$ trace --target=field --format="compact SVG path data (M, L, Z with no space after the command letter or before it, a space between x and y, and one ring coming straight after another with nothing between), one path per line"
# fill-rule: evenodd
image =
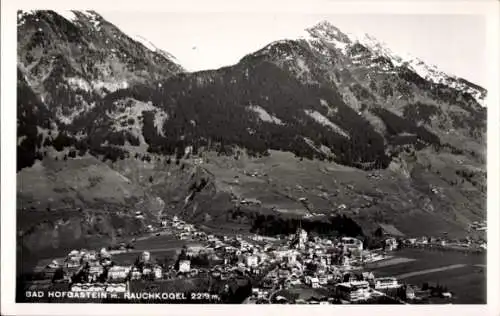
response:
M17 199L19 208L42 210L48 208L52 209L67 208L75 209L79 207L83 208L96 204L101 205L105 202L111 204L125 205L130 198L136 198L144 196L144 190L119 173L97 159L89 156L64 161L47 158L40 162L36 162L32 167L24 169L17 174Z
M279 296L284 296L287 300L291 301L299 299L306 300L313 298L319 299L317 298L327 297L331 294L331 290L324 288L320 288L316 289L300 286L302 287L298 287L292 288L286 290L282 290L274 292L273 299Z
M426 164L430 156L435 157L433 163L445 166L453 164L445 152L436 156L425 150L418 155L414 166L407 165L407 173L391 168L370 172L321 161L300 160L288 153L272 151L270 156L257 158L240 157L238 161L227 157L208 156L202 167L213 175L217 188L221 191L229 192L242 199L256 199L261 202L262 208L275 213L282 217L286 214L344 214L356 220L368 235L376 228L376 223L388 221L394 223L397 228L407 235L440 235L445 232L451 237L463 238L467 233L467 224L474 220L484 219L484 195L466 182L460 186L449 185L456 179L425 169L421 164ZM439 193L431 193L432 186L438 188ZM305 198L307 203L299 202Z
M410 258L416 260L403 263L381 266L374 264L366 266L368 269L374 272L377 277L386 276L394 276L409 284L414 284L420 286L424 283L435 284L437 283L446 286L454 294L454 298L453 302L457 304L484 304L486 301L486 256L479 254L465 254L456 252L442 251L433 251L418 249L404 249L394 253L398 257Z
M112 258L121 264L132 264L140 253L144 251L149 251L154 259L157 259L161 261L174 262L177 257L177 254L184 245L188 245L189 242L177 239L170 235L163 235L159 236L152 236L139 240L134 243L134 249L130 250L126 253L116 254Z
M146 236L142 238L138 238L134 243L134 250L147 250L152 251L156 249L173 248L182 248L182 246L189 243L189 241L181 240L178 239L174 236L170 234L162 234L159 236Z

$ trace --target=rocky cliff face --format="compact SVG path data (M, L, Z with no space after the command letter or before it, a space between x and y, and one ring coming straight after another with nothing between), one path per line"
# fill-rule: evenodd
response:
M35 156L39 158L43 152L42 148L50 144L61 132L63 143L67 128L73 125L83 115L94 109L102 98L111 92L140 83L150 84L183 71L182 67L169 58L166 52L154 51L124 34L120 30L93 11L70 11L57 13L53 11L19 11L18 16L18 101L20 133L19 148L24 158L19 164L19 168L31 165ZM87 134L75 133L74 137L80 138L89 136ZM31 117L36 117L38 121L27 121Z

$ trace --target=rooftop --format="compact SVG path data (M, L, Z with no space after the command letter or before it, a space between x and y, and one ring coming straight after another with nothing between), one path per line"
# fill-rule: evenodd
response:
M351 288L352 287L369 286L369 283L366 281L353 281L351 282L345 282L337 284L339 286Z

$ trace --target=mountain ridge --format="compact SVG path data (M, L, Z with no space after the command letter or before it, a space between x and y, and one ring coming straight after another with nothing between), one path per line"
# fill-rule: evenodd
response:
M248 74L251 68L260 67L261 71L268 71L270 64L266 66L257 66L263 61L270 62L286 73L291 74L306 85L318 85L318 89L336 90L337 97L370 123L380 133L387 133L387 124L383 122L391 115L404 116L408 113L420 115L422 110L430 113L423 116L416 126L410 129L419 130L430 135L426 128L430 128L435 135L442 134L478 118L484 119L485 115L468 92L421 76L373 38L368 37L369 45L343 33L329 22L323 21L306 30L310 37L296 40L281 40L269 44L260 50L243 57L237 65L225 67L215 70L187 73L178 67L173 73L173 80L154 78L143 84L142 91L151 96L142 98L142 102L150 103L152 94L165 92L163 85L168 85L174 82L174 91L186 83L188 89L201 88L214 82L214 78L222 79L218 84L235 86L236 80L249 81ZM110 99L106 94L126 94L125 90L140 91L135 88L129 88L127 81L117 82L111 89L93 84L82 77L70 77L76 68L70 64L79 62L59 54L54 57L61 72L69 73L67 91L70 100L80 105L77 110L65 115L66 107L55 108L55 115L63 126L68 126L71 130L72 121L86 120L91 112L103 112L100 108L105 100ZM322 109L303 109L306 116L315 120L317 124L324 125L344 136L346 126L342 127L342 122L332 121L338 108L332 108L321 98ZM89 21L96 27L107 22L95 12L82 13L77 11L68 11L64 19L73 24L82 25ZM147 109L156 111L155 121L159 136L165 135L162 125L172 113L168 114L165 108L155 110L159 106L153 102L149 107L145 106L141 113ZM250 110L258 110L260 116L272 117L274 121L284 123L270 109L260 107L257 100L246 100ZM484 123L476 128L462 128L462 134L469 133L471 138L485 133ZM18 67L28 81L33 75L34 67L22 61ZM39 96L42 103L51 103L50 97L56 93L48 93L49 100L30 82L30 85ZM21 27L25 26L27 17L35 17L35 23L41 19L34 14L21 16ZM145 50L155 53L157 49L140 44ZM223 80L225 72L232 77L228 83ZM54 71L43 79L46 90L45 82L53 76ZM163 96L176 99L183 95ZM136 115L128 121L136 121L140 115ZM379 117L383 111L390 111L383 117ZM20 54L25 60L31 55ZM51 80L56 82L61 81L57 76ZM465 116L461 114L464 111L472 114ZM156 103L166 102L156 98ZM449 104L445 110L442 102ZM239 72L240 80L234 76ZM133 138L140 138L137 132ZM424 104L429 101L436 104ZM34 66L39 66L43 59ZM280 124L285 129L287 124ZM76 98L70 95L76 93ZM437 139L442 135L432 137Z
M305 40L309 42L313 42L318 40L329 42L344 52L347 46L358 43L366 47L379 57L387 58L396 66L406 65L424 79L433 81L435 83L440 83L445 84L455 89L464 91L471 94L481 106L485 107L486 89L465 79L441 70L435 65L427 63L421 59L406 52L402 53L397 53L390 49L388 45L368 33L358 34L343 32L329 21L323 20L306 29L295 37L291 37L286 40ZM277 43L284 40L277 40L268 44Z

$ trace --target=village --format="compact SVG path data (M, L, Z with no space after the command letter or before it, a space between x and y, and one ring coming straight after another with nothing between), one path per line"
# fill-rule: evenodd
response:
M39 284L58 284L58 288L64 288L73 293L91 292L110 293L112 297L129 298L139 289L151 289L137 284L152 284L172 281L207 280L224 284L218 294L200 290L205 301L218 301L228 292L233 291L228 284L233 280L248 280L243 302L250 304L284 303L289 304L332 304L381 303L408 304L424 301L426 297L434 296L451 300L454 294L444 286L431 287L425 284L408 284L390 276L379 276L366 266L390 261L401 247L431 247L459 251L485 251L486 243L477 244L469 240L455 241L431 237L407 238L392 225L381 224L376 232L384 242L381 249L365 249L362 241L353 237L344 237L329 239L313 236L299 227L296 233L285 237L275 238L256 235L234 236L210 234L200 230L178 218L163 221L160 228L149 227L150 235L161 238L164 234L183 243L176 253L170 265L154 257L154 252L145 250L139 252L123 244L117 249L103 248L99 251L91 250L73 250L62 260L54 260L46 266L37 268L37 273L44 276L31 288L40 289ZM125 264L119 260L120 254L137 254L134 264Z

